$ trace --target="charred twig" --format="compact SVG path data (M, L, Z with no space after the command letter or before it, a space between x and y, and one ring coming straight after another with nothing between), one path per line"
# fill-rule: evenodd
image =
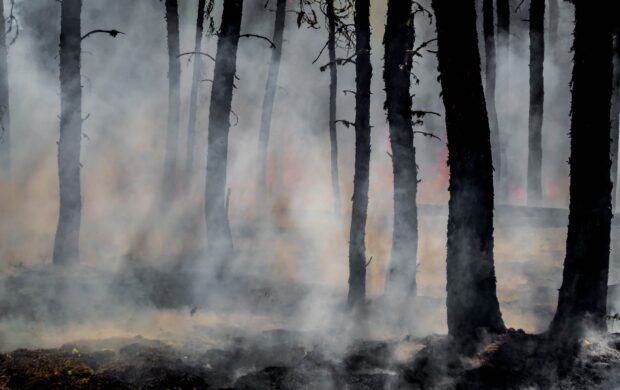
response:
M270 45L272 49L276 48L276 46L274 42L268 38L264 36L255 34L243 34L239 35L239 38L245 37L246 38L250 38L252 37L261 39L265 40L270 43Z
M201 55L206 57L210 59L215 62L216 60L213 56L204 52L195 51L191 52L185 52L178 55L177 54L177 58L179 58L186 55Z
M83 40L92 35L99 33L109 34L111 37L115 38L120 34L125 35L127 35L122 32L115 29L109 30L97 29L89 32L80 38Z
M371 256L365 265L365 268L367 268L373 259L373 256Z
M428 132L418 131L413 131L414 136L416 134L424 135L423 136L436 139L440 141L442 141L441 138L433 134Z
M315 64L319 59L327 47L328 47L329 41L325 43L325 44L322 48L317 56L313 61L312 64Z
M355 95L356 95L356 91L350 90L343 90L343 94L347 95L345 94L349 93Z
M421 50L425 48L432 43L438 40L436 39L438 38L433 38L422 43L416 48L407 52L408 55L412 57L421 57L421 53L420 55ZM433 52L429 50L429 52L431 52L432 53Z
M322 72L332 65L345 65L348 63L355 63L354 59L358 54L362 54L360 52L356 52L350 56L346 58L338 58L320 67L320 71Z
M342 123L347 128L351 127L355 127L355 123L347 120L335 120L334 123Z
M411 112L412 115L418 117L422 117L429 114L431 115L435 115L439 117L441 117L441 114L437 113L437 112L421 110L415 110Z

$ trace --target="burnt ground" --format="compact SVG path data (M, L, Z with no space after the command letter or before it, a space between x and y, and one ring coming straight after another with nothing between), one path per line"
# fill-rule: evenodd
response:
M89 389L107 388L128 389L374 389L590 389L613 389L620 385L618 374L620 367L620 335L612 334L596 341L584 340L579 358L567 375L560 376L542 337L511 330L504 335L489 338L475 355L465 359L455 354L445 336L432 336L421 339L395 342L363 341L354 342L339 356L303 342L301 334L279 330L260 333L250 338L235 338L217 348L204 349L187 346L175 347L160 341L140 338L104 340L66 344L57 349L28 350L22 349L0 355L0 388L15 389L55 389L66 388ZM414 344L421 347L404 361L399 361L395 355L402 344Z

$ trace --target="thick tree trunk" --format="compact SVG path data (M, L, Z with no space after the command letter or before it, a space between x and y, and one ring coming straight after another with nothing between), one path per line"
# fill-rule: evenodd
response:
M330 160L331 162L331 174L332 188L334 200L334 211L336 215L340 215L341 210L340 189L340 184L338 162L338 148L336 120L337 112L337 91L338 85L336 57L336 18L334 6L334 0L327 0L327 12L329 36L328 37L328 47L330 67L330 82L329 113Z
M210 104L205 199L205 207L209 260L219 268L220 273L225 271L232 254L232 240L226 204L226 193L228 142L231 106L233 94L233 86L236 70L236 62L243 7L243 0L227 0L224 4L221 27L217 45L217 50Z
M413 18L411 14L412 0L389 0L388 5L386 30L384 38L385 52L385 62L384 77L386 88L386 105L389 125L394 181L394 216L391 261L386 282L386 295L391 298L397 298L396 302L401 303L416 293L416 266L418 239L418 228L416 199L417 191L417 172L412 120L412 98L410 93L412 61L411 53L415 37Z
M370 0L356 0L355 5L355 15L354 19L356 35L356 109L355 132L356 136L355 149L354 185L352 201L352 211L349 247L349 285L348 302L350 307L359 307L365 301L366 285L366 269L365 236L368 202L370 154L371 150L370 104L372 69L370 58L370 25L369 20Z
M258 150L258 158L257 165L258 169L257 188L257 211L259 214L264 212L266 204L266 175L267 157L273 110L282 53L283 37L286 15L286 4L287 0L277 0L277 5L273 37L273 41L276 47L273 48L271 62L269 68L267 81L263 103L261 118L261 125L259 133Z
M571 123L570 196L568 233L562 285L559 293L558 308L551 325L551 334L561 340L574 340L580 337L585 329L606 330L606 306L610 248L611 210L611 192L610 125L612 85L612 59L611 2L602 2L595 5L583 1L575 3L574 62L572 85Z
M10 177L11 168L10 131L10 110L9 97L7 48L6 39L6 30L4 12L4 4L0 0L0 172L6 178Z
M544 99L544 69L545 47L544 25L545 17L545 0L530 0L530 81L529 131L528 164L528 186L527 191L528 203L535 206L540 204L543 200L542 181L542 134Z
M168 115L165 152L163 182L163 201L169 200L176 194L178 141L179 135L180 107L180 62L178 0L165 0L169 67L168 78L169 82L168 101Z
M450 193L447 246L447 307L449 334L461 345L473 342L482 330L497 332L505 330L497 298L493 254L493 177L491 155L490 131L482 85L476 27L476 16L474 0L464 0L456 2L447 2L443 0L433 0L437 26L438 42L438 59L443 99L446 111L446 123L448 139L450 176L449 189Z
M185 175L186 183L185 187L186 191L190 191L194 170L194 157L196 133L196 124L198 108L198 96L203 64L201 55L195 54L194 57L192 83L190 95L190 101L188 127L186 159ZM196 26L194 52L201 52L202 44L202 38L204 31L204 24L206 0L199 0L198 5L198 12Z
M75 263L79 262L79 239L81 216L80 152L81 140L82 113L81 100L82 96L80 67L81 63L81 22L80 17L82 5L82 0L63 0L61 6L60 65L61 106L60 127L60 138L58 144L59 189L60 200L59 219L54 244L53 263L62 265Z
M495 97L496 91L496 78L497 74L496 53L494 13L494 9L493 0L483 0L483 33L485 41L486 67L485 75L486 77L486 98L491 134L492 157L494 170L494 184L499 185L499 178L501 170L501 147Z
M614 44L613 65L614 69L613 82L612 115L612 132L611 130L612 146L611 152L612 160L612 167L611 176L613 185L612 194L612 206L615 211L616 205L618 174L618 156L619 152L618 148L619 144L620 120L620 22L616 22L614 28Z

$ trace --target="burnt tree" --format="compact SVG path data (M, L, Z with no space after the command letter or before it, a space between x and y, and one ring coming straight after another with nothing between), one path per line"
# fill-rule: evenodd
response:
M6 29L4 13L4 5L0 0L0 170L5 177L10 177L11 165L10 127L10 110L9 97L7 48L6 35Z
M365 300L366 288L366 268L365 235L368 205L369 173L371 145L370 104L372 69L370 58L370 0L356 0L355 5L355 13L354 17L356 48L356 76L355 155L354 178L349 247L349 284L348 301L349 307L360 307Z
M613 27L614 30L613 35L614 39L613 66L614 71L613 78L612 116L611 118L612 128L611 134L612 140L612 147L611 151L612 161L612 165L611 176L613 185L612 196L612 206L615 211L616 204L618 175L618 145L620 126L620 21L617 21Z
M496 106L496 87L497 69L496 52L494 8L494 0L483 0L483 31L486 61L485 78L485 94L491 132L492 160L493 160L495 184L497 184L501 170L501 157L499 127Z
M611 194L610 123L612 87L612 34L611 27L612 9L611 2L602 2L595 5L578 0L575 4L574 61L572 81L571 125L570 190L569 219L562 285L559 292L558 307L550 327L551 334L563 342L577 340L586 328L606 331L606 305L610 247L611 213Z
M449 333L459 345L463 346L475 340L481 331L502 332L504 328L497 297L493 252L493 222L494 194L489 122L482 84L477 38L475 2L471 0L452 2L432 0L436 18L438 46L438 60L443 99L446 112L450 176L449 187L450 193L447 244L447 308Z
M60 134L58 146L59 191L60 200L59 217L54 243L53 260L54 264L65 265L79 262L79 241L81 217L81 208L80 155L82 131L81 50L81 16L82 0L62 0L61 6L60 59L60 83L61 95Z
M257 186L257 213L264 212L266 204L266 171L268 150L274 104L281 59L282 55L283 35L285 26L286 14L286 4L287 0L277 0L273 39L274 48L272 48L272 56L269 68L265 92L262 109L258 144L257 165L258 169Z
M545 0L531 0L529 14L530 54L530 67L529 86L530 90L529 107L528 158L527 183L527 197L529 205L540 205L543 199L542 178L542 135L544 100L544 69L545 47L544 27L545 15Z
M413 60L411 54L415 38L414 23L412 11L412 0L389 0L388 5L386 30L384 38L385 54L384 80L385 82L387 115L389 126L394 182L394 215L391 260L386 281L386 296L393 298L398 297L398 302L416 294L416 266L418 239L418 227L416 197L418 181L412 119L411 74Z
M240 34L243 6L243 0L227 0L224 4L221 25L218 38L216 59L210 105L207 152L207 161L205 195L205 211L208 245L207 249L209 260L218 267L222 275L232 254L232 240L226 203L227 160L228 154L228 139L230 127L230 117L236 66L237 51Z
M196 133L196 126L198 107L198 103L199 87L201 80L203 62L200 54L202 46L202 38L204 31L204 27L206 0L199 0L198 5L198 11L196 25L194 49L195 52L194 57L192 80L192 84L190 94L190 101L188 127L187 140L185 173L186 185L186 191L190 191L194 169L194 157Z
M505 96L510 93L510 71L509 67L510 55L510 24L511 20L510 15L510 0L496 0L496 21L497 25L496 54L496 63L501 65L496 68L500 76L499 81L501 94ZM496 166L497 172L496 191L497 195L500 200L505 198L508 192L507 185L508 187L508 167L505 160L506 154L506 145L501 138L498 139L499 145L492 145L493 148L499 148L499 157L500 161ZM498 134L502 137L502 126L498 130Z
M169 200L176 194L177 159L178 147L180 112L180 72L181 74L180 62L178 0L165 0L169 70L168 75L169 86L168 93L168 114L163 175L163 201Z
M336 56L336 40L337 18L334 4L335 0L327 0L326 9L326 13L328 25L328 47L330 76L329 115L330 160L331 166L331 174L332 188L334 200L334 212L339 216L341 207L340 198L340 186L338 160L338 147L336 119L337 113L337 94L338 82Z

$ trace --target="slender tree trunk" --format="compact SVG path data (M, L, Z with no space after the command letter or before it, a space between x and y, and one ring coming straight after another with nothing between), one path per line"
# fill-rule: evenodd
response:
M559 39L558 31L559 29L559 0L549 0L549 42L552 53L555 52Z
M384 77L386 88L386 104L389 125L394 179L394 216L391 261L386 282L386 295L391 298L398 297L397 303L401 303L416 293L416 264L418 240L418 228L416 199L417 191L417 172L412 120L412 98L410 93L412 61L410 53L413 48L415 36L413 16L411 14L412 0L389 0L388 5L386 30L384 38L385 52L385 62Z
M80 17L82 5L82 0L63 0L61 6L60 65L61 106L60 127L60 138L58 144L59 189L60 200L59 219L54 244L53 263L62 265L71 264L79 262L79 241L81 212L80 155L82 115L81 76L80 72L81 60L81 22Z
M456 2L447 2L443 0L433 0L437 26L438 42L438 59L443 99L446 111L446 123L448 139L450 176L449 188L450 192L447 246L447 301L449 334L461 345L466 345L476 339L481 330L496 332L502 331L504 327L496 294L496 284L493 255L493 179L491 155L490 130L481 78L480 59L477 42L475 0L463 0Z
M192 85L190 95L190 102L188 128L185 175L186 183L186 190L190 192L194 169L194 157L196 133L196 127L199 86L201 78L203 64L201 55L194 55ZM198 12L196 25L195 42L194 52L201 52L202 46L202 38L204 31L204 23L206 0L199 0L198 5Z
M167 33L169 67L168 78L169 82L168 101L168 116L164 165L163 184L163 201L169 200L176 194L178 140L179 136L180 108L180 66L179 29L178 0L165 0L166 11Z
M494 182L497 188L499 182L499 178L501 170L501 147L495 97L496 91L497 66L496 61L496 50L493 0L483 0L483 33L485 41L486 67L485 75L486 77L486 99L491 131L491 139L492 155L494 171Z
M510 69L509 65L510 59L510 0L496 0L497 31L496 64L502 64L497 69L500 75L499 81L501 94L505 96L510 94ZM500 201L505 200L508 194L508 168L506 158L506 150L507 146L500 127L498 130L500 146L500 163L498 166L498 176L496 192Z
M570 191L569 222L562 284L559 294L558 307L550 329L552 334L560 340L576 340L586 328L606 331L606 306L610 248L611 212L611 192L610 125L612 85L612 32L611 27L612 9L611 2L591 3L576 1L575 6L574 60L572 85L571 124Z
M544 69L545 47L544 25L545 17L545 0L530 0L530 7L530 92L529 125L528 170L528 191L527 189L528 203L531 205L540 205L543 199L542 182L542 134L544 99Z
M208 244L207 250L210 261L220 268L220 273L225 272L232 253L232 240L226 204L226 193L228 142L231 106L233 94L233 86L236 70L237 50L240 32L243 7L243 0L227 0L224 4L221 27L217 45L217 50L210 104L205 199L205 209Z
M341 211L340 188L338 161L338 146L336 121L337 111L337 94L338 82L336 58L336 18L334 6L334 0L327 0L327 13L329 34L328 39L328 47L330 67L330 87L329 110L329 126L330 148L332 188L334 200L334 211L336 215L340 215Z
M366 226L368 202L370 156L371 149L370 104L372 69L370 58L370 24L369 20L370 6L370 0L356 0L355 5L355 15L354 19L356 35L356 109L355 132L356 136L355 149L354 187L352 201L352 212L349 247L349 285L348 302L350 307L359 307L365 301L366 280L365 230Z
M618 146L620 127L620 22L616 22L614 28L614 46L613 63L614 68L613 83L612 114L612 129L611 133L612 143L611 155L612 157L612 167L611 176L613 185L612 196L613 211L616 207L618 175Z
M10 141L10 110L9 97L7 47L6 40L6 31L4 11L4 4L0 0L0 170L5 178L10 177L11 168Z
M274 28L273 41L276 47L273 48L271 61L269 69L261 116L261 125L259 135L258 152L257 208L259 214L264 212L266 204L266 170L268 149L274 103L277 88L277 84L282 53L283 37L286 15L286 4L287 0L277 0L276 16Z

